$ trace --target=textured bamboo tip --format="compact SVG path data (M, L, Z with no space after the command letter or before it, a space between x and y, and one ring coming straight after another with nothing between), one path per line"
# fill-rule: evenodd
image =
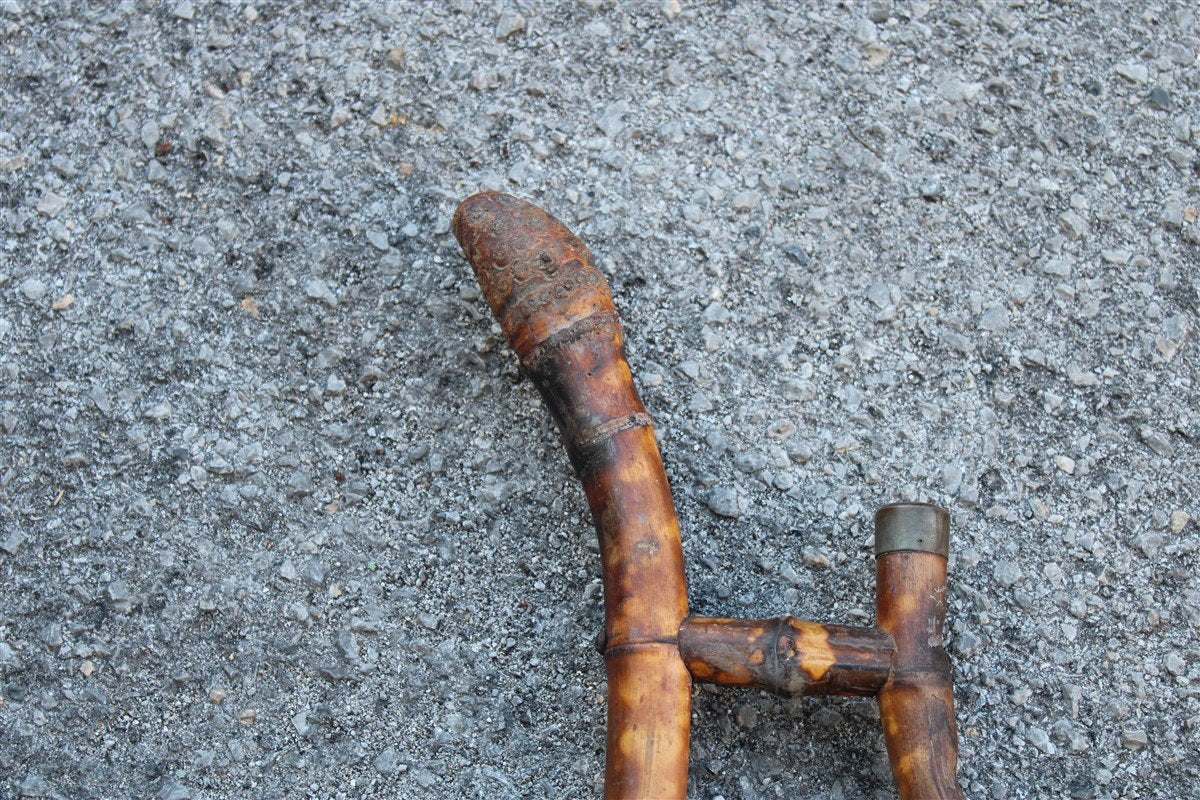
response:
M490 191L476 194L463 201L453 215L452 228L467 258L471 264L488 303L513 348L522 359L547 338L581 320L598 313L615 313L607 282L593 264L589 249L561 222L533 203L501 192Z
M878 509L875 518L875 556L894 551L909 551L932 552L948 557L949 549L949 513L945 508L925 503L893 503Z

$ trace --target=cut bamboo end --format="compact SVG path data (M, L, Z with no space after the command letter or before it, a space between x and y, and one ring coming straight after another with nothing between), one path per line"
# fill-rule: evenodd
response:
M877 556L884 553L906 550L937 553L947 558L949 550L949 515L947 510L935 505L923 503L893 503L878 509L875 519L875 552Z

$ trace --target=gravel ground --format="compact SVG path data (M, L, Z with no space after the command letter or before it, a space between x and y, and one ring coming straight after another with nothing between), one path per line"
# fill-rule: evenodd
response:
M872 604L871 512L892 499L930 499L953 509L950 645L956 664L963 782L971 798L1180 798L1200 796L1200 409L1197 311L1200 307L1200 13L1192 3L841 3L549 2L307 5L2 3L0 23L0 798L598 798L603 761L604 681L592 640L602 621L597 551L585 504L546 414L503 343L447 226L457 201L480 188L501 188L540 202L587 239L613 284L647 405L656 418L683 525L692 607L698 613L867 622ZM694 798L892 798L876 708L864 700L783 701L749 692L697 691L691 772Z

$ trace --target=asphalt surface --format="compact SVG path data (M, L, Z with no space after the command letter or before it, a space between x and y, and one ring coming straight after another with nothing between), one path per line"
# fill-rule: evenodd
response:
M584 501L547 415L501 339L447 225L458 200L489 187L537 201L582 235L612 283L646 405L655 418L681 518L695 613L869 624L873 595L871 514L893 499L930 499L953 511L948 647L954 659L963 784L970 798L1183 798L1200 796L1200 498L1200 220L1200 13L1193 3L645 3L49 4L0 2L0 798L598 798L603 767L604 673L592 643L602 619L597 548ZM893 798L875 705L854 699L784 701L752 692L696 690L691 772L692 798Z

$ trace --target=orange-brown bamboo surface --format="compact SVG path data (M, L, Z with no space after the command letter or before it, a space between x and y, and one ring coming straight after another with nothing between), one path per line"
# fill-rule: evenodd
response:
M605 790L606 798L683 798L686 792L690 713L690 677L677 651L677 632L688 611L679 528L651 422L637 394L623 349L623 336L606 281L593 264L589 251L564 225L534 205L501 193L482 193L462 202L453 219L454 231L509 342L558 423L592 511L600 540L605 604L605 657L608 676L608 721Z
M950 662L942 646L946 585L946 557L937 553L905 550L882 553L877 558L877 625L892 636L895 646L891 678L877 694L888 752L901 800L960 800L964 797L956 779L957 741Z
M828 625L786 617L763 620L720 619L692 617L684 621L679 633L679 651L695 682L724 685L757 687L784 697L825 694L875 696L888 681L895 647L889 634L874 628Z
M453 230L509 343L556 420L592 511L600 542L605 604L603 649L609 682L605 791L607 800L681 800L686 797L691 681L761 688L786 697L823 694L877 696L898 791L903 800L962 798L955 776L956 741L950 666L940 641L944 617L948 519L944 510L921 504L899 504L882 508L876 518L877 628L826 625L782 616L768 621L689 617L679 527L650 418L640 400L624 352L623 335L608 286L584 244L560 222L530 202L497 192L484 192L464 200L454 215Z

